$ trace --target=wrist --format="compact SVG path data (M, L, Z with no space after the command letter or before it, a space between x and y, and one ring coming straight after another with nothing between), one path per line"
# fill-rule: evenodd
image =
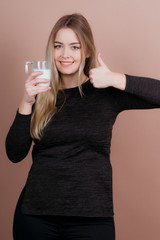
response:
M114 87L121 90L125 90L126 84L126 78L125 74L118 73L114 73L113 76L113 87Z
M22 100L22 103L21 101L20 105L18 109L18 112L21 114L28 115L26 114L31 114L32 112L32 105L34 104L27 103Z

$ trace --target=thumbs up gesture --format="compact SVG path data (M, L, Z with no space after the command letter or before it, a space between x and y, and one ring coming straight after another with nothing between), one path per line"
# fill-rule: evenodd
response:
M111 87L111 86L119 89L124 90L126 85L126 79L124 74L117 73L111 72L107 66L105 64L102 59L100 55L100 53L98 53L97 57L97 61L99 65L97 68L94 68L89 71L89 75L90 81L96 89L97 88L102 88Z

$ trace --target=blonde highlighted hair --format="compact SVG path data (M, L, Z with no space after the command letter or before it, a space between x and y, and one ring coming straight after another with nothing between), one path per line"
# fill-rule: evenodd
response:
M81 86L81 79L80 77L83 71L88 78L90 69L95 68L96 66L96 50L95 46L92 32L90 26L88 22L84 16L78 13L75 13L70 15L66 15L60 18L54 26L50 34L47 45L46 50L45 56L45 60L50 61L52 66L51 69L51 80L50 87L51 85L51 90L37 95L35 104L32 115L31 122L31 135L32 137L40 140L41 136L42 136L43 130L53 116L57 112L56 101L60 85L60 77L54 61L54 42L58 31L63 28L68 28L72 29L75 33L77 37L80 42L81 47L82 59L81 64L79 70L78 85L81 96L83 97L83 94ZM62 107L65 102L65 94L62 90L63 96L63 102Z

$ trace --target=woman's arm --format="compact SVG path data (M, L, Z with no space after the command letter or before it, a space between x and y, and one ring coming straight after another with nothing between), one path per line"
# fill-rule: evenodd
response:
M126 74L126 86L124 90L129 93L133 94L140 97L145 100L156 105L160 105L160 80L155 79L146 77L133 76L129 75Z
M33 106L35 102L36 95L42 92L46 92L51 89L49 88L51 87L41 86L36 85L39 83L45 83L49 81L47 79L35 78L38 76L42 74L44 72L32 72L25 82L24 94L15 118L13 123L7 135L6 140L6 152L8 156L9 159L13 162L18 162L24 159L28 153L31 146L32 140L31 136L30 135L30 125L31 117Z
M7 135L5 143L6 147L6 152L8 157L12 162L16 163L24 159L28 153L31 146L32 140L32 139L30 136L30 126L31 114L26 115L20 114L17 110L16 116L13 122Z
M141 77L128 75L127 74L125 75L126 79L126 85L124 90L122 91L118 89L115 87L110 88L111 93L112 92L113 101L115 104L115 108L117 109L117 113L125 110L140 109L147 109L160 108L160 81L155 79L145 77ZM107 92L107 87L106 90Z
M119 104L123 103L122 110L128 109L143 108L153 108L160 107L160 81L156 79L144 77L131 76L126 74L117 73L110 71L103 61L98 53L97 60L99 64L98 68L91 69L89 74L90 78L90 82L92 83L95 88L104 88L112 87L115 89L114 93L116 100L114 101L119 101ZM146 105L143 101L141 103L141 99L146 101ZM121 91L115 91L117 90L123 90ZM137 96L138 98L135 97Z

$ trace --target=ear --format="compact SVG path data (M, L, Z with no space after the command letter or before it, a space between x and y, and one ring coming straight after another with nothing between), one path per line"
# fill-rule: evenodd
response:
M90 56L89 52L87 51L85 51L85 58L89 58Z

